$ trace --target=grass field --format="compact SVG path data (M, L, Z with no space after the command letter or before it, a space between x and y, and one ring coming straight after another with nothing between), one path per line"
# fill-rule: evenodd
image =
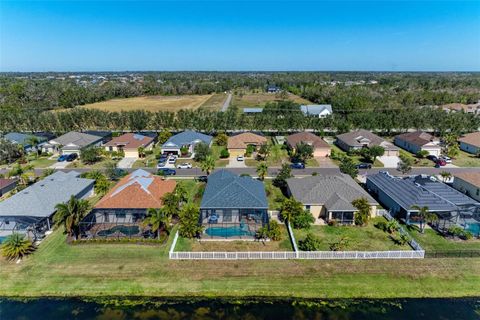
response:
M379 221L385 221L384 217L378 217L369 221L368 225L363 227L353 226L313 226L308 230L300 230L294 229L294 233L297 241L304 239L306 235L310 232L317 236L321 241L321 251L329 251L330 244L339 240L343 237L347 237L349 241L349 245L345 250L349 251L360 250L358 251L369 250L373 251L394 250L411 250L411 247L407 245L397 245L389 238L389 234L375 227L374 224Z
M154 112L159 111L170 111L175 112L182 109L197 109L201 107L203 108L219 110L226 98L226 94L212 94L210 95L195 95L173 96L149 96L139 97L120 99L116 99L84 105L83 108L95 109L107 111L119 111L142 110L150 111Z
M73 246L66 244L64 235L57 230L41 244L37 253L18 264L0 259L0 292L5 296L143 296L170 297L220 296L245 297L261 296L274 297L347 298L434 297L454 297L477 296L480 283L480 258L464 259L384 260L304 261L293 260L281 261L170 261L167 255L172 236L166 246L123 244L93 244Z
M269 93L261 92L263 93L257 93L249 92L241 95L237 94L233 95L231 105L241 108L248 107L263 107L268 102L279 101L282 99L278 95ZM311 102L298 96L292 94L288 94L288 99L300 104L311 104Z

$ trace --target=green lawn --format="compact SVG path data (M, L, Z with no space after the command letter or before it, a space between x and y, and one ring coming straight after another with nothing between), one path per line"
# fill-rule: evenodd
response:
M81 161L82 160L77 160L71 163L66 167L70 169L77 168L84 168L99 169L103 169L105 168L107 163L112 162L118 163L119 160L111 160L113 159L107 157L103 157L101 160L93 164L86 164Z
M434 167L434 162L430 160L425 158L421 159L416 157L413 154L401 149L400 150L400 155L403 155L409 157L413 159L413 163L412 167Z
M35 167L36 168L47 168L56 162L56 160L51 160L47 158L49 157L40 157L36 159L32 158L33 159L29 161L29 165L31 165Z
M354 226L313 226L308 230L301 230L295 229L294 232L298 245L299 240L304 239L307 233L310 232L317 236L321 241L321 251L330 251L329 247L332 242L336 242L343 237L348 237L349 241L349 246L344 250L349 251L360 251L369 250L373 251L396 250L411 250L411 247L407 245L398 245L390 238L388 234L374 226L375 223L379 221L387 221L382 217L376 217L369 222L367 226L362 227Z
M272 184L272 180L265 180L264 183L270 210L279 210L281 206L282 202L285 197L280 189Z
M176 179L177 183L183 186L187 192L189 201L191 201L199 205L201 201L201 197L203 193L206 184L202 182L198 182L194 180Z
M326 261L300 260L200 261L170 261L167 255L172 236L166 245L105 244L67 245L63 233L56 231L44 240L37 252L19 264L0 259L0 291L3 296L105 296L208 297L259 297L358 298L426 297L454 297L477 296L480 283L480 258L463 259L383 260L334 260Z
M407 228L411 236L421 245L424 250L429 251L436 251L459 250L480 250L480 239L462 240L455 240L446 238L438 233L432 229L426 229L424 234L421 234L415 226L411 226Z
M452 159L453 164L460 167L480 167L480 158L475 156L475 155L462 151L460 151L459 155L454 159Z
M352 155L348 156L346 152L345 152L336 145L335 144L331 144L332 151L333 149L336 154L342 154L352 159L355 164L362 163L366 163L365 159L363 159L363 157L356 155ZM383 163L377 159L376 159L372 165L374 167L384 167ZM341 161L334 159L331 160L337 165L340 165Z

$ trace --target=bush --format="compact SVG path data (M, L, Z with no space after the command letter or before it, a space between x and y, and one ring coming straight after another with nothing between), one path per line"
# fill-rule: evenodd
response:
M381 231L387 232L387 223L384 221L380 221L374 224L374 226L378 229L383 230Z
M255 150L255 146L252 145L248 145L246 150L245 155L246 156L248 157L252 155L252 154Z
M310 228L310 226L315 220L315 219L311 214L311 213L305 210L304 211L298 215L293 217L292 218L292 226L296 229L306 229Z
M227 149L222 149L220 153L220 158L229 158L230 156L230 155Z
M2 251L2 255L9 260L13 260L20 259L27 255L31 254L35 249L31 241L23 235L15 233L14 234L7 236L1 247Z
M298 246L300 250L305 251L319 251L321 247L321 243L320 239L319 239L311 233L308 233L305 239L299 241L299 245Z
M281 240L281 231L280 226L277 221L270 221L269 225L264 226L257 231L256 236L257 239L265 239L269 238L273 241L277 241Z
M457 237L463 240L469 240L473 238L473 234L470 232L461 228L460 226L454 225L449 228L447 232L450 236L455 237Z
M346 249L349 245L349 241L350 241L348 237L343 237L337 241L330 244L330 250L333 251L342 251Z

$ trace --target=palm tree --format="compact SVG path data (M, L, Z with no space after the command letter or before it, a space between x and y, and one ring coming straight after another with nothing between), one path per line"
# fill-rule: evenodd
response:
M7 237L3 243L1 247L3 256L10 260L20 259L29 254L33 252L35 248L31 241L23 235L17 233L13 233L13 234Z
M261 181L263 181L268 172L268 167L266 163L267 162L261 162L257 167L256 171Z
M170 215L166 211L161 208L157 209L153 208L149 208L147 211L147 215L143 223L150 226L152 231L157 233L157 238L160 239L160 233L162 229L166 231L169 235L170 219Z
M163 210L166 214L170 216L174 216L178 214L179 210L179 203L180 199L179 198L175 192L168 192L163 195L162 200L163 206Z
M35 158L38 158L39 152L38 148L37 148L39 143L39 139L38 138L34 136L30 136L26 141L31 147L35 149Z
M25 185L27 185L30 179L31 172L35 168L31 165L27 165L22 167L20 164L18 164L12 168L8 173L9 178L10 177L18 177L20 181L20 184Z
M208 175L215 169L215 160L211 155L207 155L204 161L201 162L200 167L202 171L206 172L207 176Z
M88 201L76 198L72 195L68 202L64 203L60 203L55 206L56 212L54 216L54 222L56 226L63 225L67 234L77 240L78 236L80 232L80 223L90 210L90 205Z
M355 223L356 225L360 225L362 226L367 224L370 217L370 205L367 199L362 197L363 198L354 199L356 200L352 201L352 205L357 209L357 212L355 212Z
M452 176L452 174L451 173L446 171L443 171L441 172L440 173L441 178L442 176L443 182L445 182L451 178Z
M419 222L420 232L423 233L425 229L426 223L433 223L433 222L438 220L438 216L435 214L430 212L428 207L426 206L421 207L416 205L415 205L411 207L411 208L418 211L418 215L417 219Z

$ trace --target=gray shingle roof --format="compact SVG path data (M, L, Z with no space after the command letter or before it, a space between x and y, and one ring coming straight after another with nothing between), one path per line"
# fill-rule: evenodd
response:
M10 142L24 145L28 145L29 143L29 139L33 137L37 139L38 142L42 142L46 141L46 138L33 135L15 132L10 132L12 133L5 134L4 138L10 141Z
M173 148L177 147L179 148L185 145L189 145L200 142L204 142L209 145L214 137L201 133L194 131L188 130L181 133L175 135L169 138L161 147L166 147Z
M82 148L96 143L102 140L102 137L94 135L72 131L54 139L50 140L50 143L55 143L66 147L65 149L76 147Z
M208 181L201 203L201 208L245 208L268 209L268 203L263 183L250 177L241 177L236 175L230 171L222 169L210 175Z
M390 142L383 139L377 135L367 130L361 129L356 131L346 133L338 135L337 138L339 140L351 147L362 147L365 145L369 147L376 145L382 146L386 150L399 150L399 148L395 146Z
M0 203L0 216L20 216L47 217L51 215L55 212L55 206L59 203L63 203L69 200L72 195L76 196L84 192L93 186L95 180L79 178L79 173L73 171L66 173L58 171L53 174L25 189Z
M332 174L330 175L320 175L301 178L293 178L287 179L288 187L293 197L305 205L324 205L329 210L355 210L351 202L359 198L366 198L372 206L379 204L348 175L342 174Z
M367 184L372 183L385 193L406 211L416 211L411 209L415 205L422 207L427 206L430 211L453 211L458 208L452 203L440 197L424 188L420 185L415 183L413 179L404 179L392 176L386 172L379 172L381 173L367 176Z

